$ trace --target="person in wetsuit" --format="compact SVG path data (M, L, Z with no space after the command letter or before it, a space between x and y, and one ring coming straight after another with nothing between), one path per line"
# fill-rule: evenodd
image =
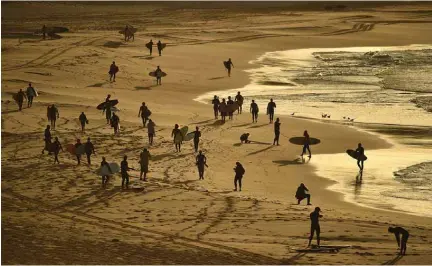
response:
M227 113L226 112L227 102L226 104L225 98L223 98L221 103L219 105L219 110L221 114L221 118L223 122L225 122Z
M139 110L138 117L141 117L142 119L143 127L145 127L147 122L149 118L149 112L148 108L145 103L146 102L142 102L142 105Z
M155 126L156 126L154 122L150 119L149 120L147 126L148 130L148 134L149 144L152 145L153 143L153 138L155 135Z
M231 98L231 96L228 97L227 105L235 104L234 103L234 102ZM234 110L233 110L228 113L229 119L230 120L234 119L233 118L233 116Z
M194 132L194 140L193 138L195 152L198 152L199 142L200 142L201 132L200 132L198 127L196 127L196 130Z
M219 109L220 102L217 96L215 95L214 94L214 99L212 100L213 108L215 119L218 119Z
M28 101L28 108L32 107L32 105L34 97L36 97L36 90L32 87L32 83L29 83L29 85L26 90L26 93Z
M50 147L52 139L50 130L50 126L48 124L44 132L44 137L45 145L42 151L42 154L44 154L44 151L47 150L49 155L51 154Z
M238 93L235 97L235 103L236 101L239 107L238 108L238 114L241 114L242 112L242 107L244 99L244 98L240 93L240 91L238 91Z
M409 234L407 230L401 227L389 227L388 230L389 233L393 233L395 236L398 246L400 249L400 255L405 255L407 247L406 246L409 236ZM402 235L402 239L401 237Z
M306 149L309 153L309 158L311 158L310 144L310 137L307 131L308 130L305 130L303 136L304 134L304 139L303 150L301 155L303 158L303 154L307 153L306 152Z
M54 163L56 163L56 161L59 165L58 155L61 149L62 152L63 150L62 146L58 139L58 137L55 137L55 140L53 144L54 144Z
M140 180L147 181L146 174L147 176L148 171L149 161L151 157L150 153L149 152L145 147L143 151L143 152L140 153L140 161L139 161L141 169L140 170ZM142 176L144 175L144 177L142 180Z
M85 114L83 113L85 112L82 112L79 117L79 119L81 126L82 132L86 131L85 130L85 126L87 122L88 124L88 120Z
M270 102L268 103L267 110L267 114L269 115L270 123L273 123L274 114L274 110L276 107L275 101L274 103L272 98L271 100L270 98Z
M23 110L22 109L23 103L25 98L26 100L27 98L26 94L25 94L22 90L21 88L17 94L17 102L19 107L19 111Z
M182 134L179 128L179 125L177 124L175 124L175 128L172 130L172 134L171 135L175 144L176 150L176 152L180 152L181 150L181 145L183 138ZM180 137L177 137L178 136Z
M161 85L161 83L162 73L163 73L160 67L161 66L157 66L157 69L154 71L155 73L157 84L157 85Z
M231 67L235 67L234 66L232 62L231 58L230 57L226 63L226 67L228 72L228 76L230 77L231 71Z
M48 105L47 112L47 117L50 122L51 120L51 127L54 131L55 129L56 121L59 117L59 113L57 108L53 103L50 108Z
M150 53L150 57L152 54L152 48L154 43L152 42L152 38L149 43L147 43L149 47L148 48Z
M199 176L199 180L204 180L204 174L205 166L207 166L206 161L207 160L205 155L201 153L203 152L200 150L198 155L196 157L196 164L198 168Z
M161 55L161 54L163 47L162 49L162 44L160 40L157 42L157 47L159 55L160 57Z
M295 197L297 198L298 202L299 205L300 203L303 199L307 198L307 205L311 205L310 201L311 195L310 197L309 191L305 186L302 182L299 187L297 189Z
M127 156L125 154L123 161L121 163L121 167L122 185L122 190L125 186L127 190L129 187L129 176L128 171L130 170L134 170L131 168L129 168L127 160Z
M258 106L253 99L252 102L250 106L250 111L252 114L252 116L253 122L257 122L258 114L259 110Z
M104 166L106 166L111 174L113 174L112 169L111 169L109 164L106 162L106 158L104 157L102 157L101 168ZM105 187L106 187L107 183L108 183L109 175L106 175L102 176L102 186Z
M117 135L119 132L120 119L114 112L111 118L111 124L114 130L114 134Z
M310 234L308 247L310 246L315 232L316 232L317 238L317 245L320 246L320 231L319 218L321 218L324 216L320 215L320 213L321 209L318 207L316 207L314 211L311 214L310 212L311 228Z
M360 172L363 172L364 166L364 148L363 148L361 143L359 143L357 148L356 151L358 157L357 158L357 164L360 170Z
M279 146L280 127L281 124L279 118L277 118L275 123L274 124L274 131L275 137L273 143L273 145L277 145Z
M75 150L76 152L78 148L82 145L83 145L80 140L81 139L77 139L77 141L75 145L74 144L75 148ZM75 153L77 160L77 164L80 165L81 154L77 154L75 151L76 155Z
M89 136L89 139L88 137L87 142L83 145L85 145L85 151L87 158L88 165L91 165L91 155L95 153L94 146L91 141Z
M235 186L234 191L237 191L237 184L238 182L239 190L240 192L242 188L242 180L244 173L245 175L245 171L244 167L239 163L241 162L236 162L236 167L234 169L235 172L234 185Z
M111 65L110 64L110 69L108 73L109 73L110 77L110 83L111 81L115 82L116 74L118 73L119 69L117 65L116 65L114 61L113 61Z

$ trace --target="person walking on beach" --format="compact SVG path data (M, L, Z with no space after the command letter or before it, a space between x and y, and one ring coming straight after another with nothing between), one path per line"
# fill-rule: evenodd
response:
M140 153L140 161L139 159L140 167L140 180L147 181L147 177L149 162L151 156L149 152L145 147L143 151L143 152ZM142 178L143 176L144 174L144 178Z
M235 67L234 66L232 62L231 58L229 58L225 65L227 69L228 73L228 77L230 77L231 71L231 67Z
M302 200L306 198L307 198L307 205L311 205L310 201L311 195L310 197L309 191L305 186L302 182L299 187L297 189L296 194L295 196L298 201L298 206Z
M149 118L149 110L145 103L146 102L142 102L142 105L139 110L138 117L141 117L142 119L143 127L145 127L147 122Z
M56 163L56 161L59 165L58 155L61 149L62 152L63 150L61 143L59 141L58 137L55 137L55 140L53 144L54 144L54 163Z
M198 152L199 142L200 142L201 132L200 133L199 129L197 125L195 132L194 130L194 140L193 138L195 152Z
M215 95L214 94L214 99L212 100L213 108L215 119L218 119L219 108L220 102L217 96Z
M111 126L113 127L114 131L114 135L120 134L119 133L120 119L114 112L111 118Z
M175 144L176 150L176 152L180 152L181 150L181 145L183 138L183 136L179 128L179 125L177 124L175 124L175 128L172 130L172 134L171 135Z
M110 173L113 174L113 172L110 166L107 162L105 157L102 157L101 168L102 170L102 167L106 166ZM102 178L102 187L106 187L107 183L108 183L109 175L103 175Z
M32 105L34 97L36 97L36 90L32 87L32 83L29 83L27 89L26 88L26 93L28 101L28 108L32 107Z
M153 138L155 135L155 126L156 126L154 122L150 119L149 120L149 121L147 125L148 131L148 135L149 145L152 145L153 143Z
M26 94L21 90L23 89L20 89L17 94L17 102L19 109L20 112L22 109L23 103L26 98L27 100L27 98Z
M85 114L84 113L83 111L79 117L79 119L81 126L82 132L86 131L85 130L85 125L88 124L88 120Z
M302 158L304 153L305 155L306 151L306 149L309 153L309 158L311 158L310 144L310 137L306 129L303 134L304 138L303 150L301 156Z
M274 103L272 98L271 100L270 98L270 102L268 103L267 110L267 114L269 115L270 123L273 123L274 111L274 110L276 107L275 101Z
M162 44L160 40L157 42L157 47L159 55L160 57L161 55L161 54L163 47L162 49Z
M146 44L148 45L146 45L149 50L150 54L151 57L152 53L152 49L153 45L152 38L149 43Z
M228 97L227 106L234 104L234 102L231 98L231 96ZM232 120L233 118L233 116L234 110L231 110L228 114L229 116L229 120Z
M242 180L244 173L245 175L245 170L243 166L239 163L241 162L236 162L236 167L234 169L235 172L234 185L235 186L234 191L237 191L237 184L238 182L239 190L240 191L241 191L242 185Z
M238 110L238 114L241 114L242 112L242 107L244 99L244 98L240 93L240 92L239 90L235 98L235 101L238 105L239 106L237 112Z
M94 154L95 154L94 146L91 141L90 137L89 136L86 143L85 142L85 147L84 147L87 159L88 165L91 165L91 155Z
M103 110L102 114L103 113L105 112L107 123L108 124L112 123L111 122L112 114L111 103L109 99L110 95L108 95L108 96L105 103Z
M81 139L77 139L77 141L75 145L74 144L75 148L75 153L77 160L77 165L80 165L81 154L78 154L77 151L78 148L83 145L80 140Z
M108 73L109 73L110 77L110 82L115 82L116 74L118 73L119 69L117 65L116 66L115 61L113 61L110 67L110 69Z
M252 100L252 102L250 106L250 111L252 114L252 118L254 120L252 121L256 123L257 121L259 109L257 104L256 104L254 100Z
M129 168L127 160L127 156L125 155L123 160L121 163L121 167L122 185L122 189L126 188L127 190L129 187L129 176L128 171L130 170L134 170L131 168Z
M364 148L363 148L361 143L359 143L358 146L357 150L356 148L357 158L357 164L361 173L363 172L364 166Z
M49 122L50 120L51 124L51 127L54 131L55 129L56 121L59 117L59 113L57 108L53 103L50 108L48 105L47 110L47 117Z
M157 69L155 70L156 82L157 80L157 85L161 85L161 83L162 73L163 73L161 69L160 70L160 66L157 66Z
M222 121L225 122L227 113L226 112L227 105L224 98L223 98L221 103L219 105L219 110L221 114Z
M273 145L277 145L279 146L280 127L281 124L279 118L277 118L275 123L274 124L274 131L275 137L273 143Z
M207 160L205 155L201 153L203 152L200 150L198 155L196 157L196 164L198 168L199 176L199 180L204 180L204 174L205 166L207 166L206 162Z
M249 133L245 133L240 136L241 143L250 143L250 141L248 139L250 135Z
M44 132L44 136L45 146L42 151L42 154L44 154L44 151L47 150L49 155L51 154L50 147L52 140L50 129L50 127L48 124Z
M46 38L46 33L47 33L46 29L46 25L43 25L42 29L43 39L44 41Z
M393 233L395 236L398 246L400 249L400 255L406 255L406 251L407 247L406 246L409 236L409 235L408 231L401 227L389 227L388 230L389 233ZM402 235L402 239L401 237Z
M310 212L311 227L309 241L308 247L310 246L315 232L316 232L317 238L317 246L320 246L320 231L319 218L321 218L324 216L320 215L320 213L321 209L318 207L316 207L314 211L311 214Z

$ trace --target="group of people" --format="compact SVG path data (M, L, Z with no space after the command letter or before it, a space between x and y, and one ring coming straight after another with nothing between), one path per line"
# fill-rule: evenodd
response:
M33 101L33 100L37 95L37 93L35 89L32 85L32 83L29 83L27 88L25 92L21 89L17 92L16 97L15 99L18 105L19 109L19 111L22 111L22 108L25 100L27 100L27 108L28 108L32 107Z
M156 45L158 50L159 56L161 56L162 51L164 47L163 46L163 45L160 40L159 40ZM151 38L150 42L146 43L148 44L146 45L149 50L150 54L151 57L152 53L152 48L154 44Z

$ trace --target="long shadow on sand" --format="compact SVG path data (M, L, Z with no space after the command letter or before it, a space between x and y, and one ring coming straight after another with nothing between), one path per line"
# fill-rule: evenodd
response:
M264 124L260 125L251 126L248 128L259 128L264 127L269 125L271 124Z
M298 158L294 160L276 160L271 162L281 165L279 166L295 165L299 165L307 163L303 160L299 158Z
M210 80L214 80L221 79L225 78L225 76L222 76L218 77L214 77L208 79Z
M291 257L286 259L282 259L281 264L284 265L288 265L297 264L294 262L307 254L305 253L299 253Z
M148 87L140 86L136 86L135 89L138 90L153 90L151 88L156 86L157 85L153 85L151 86L146 86Z
M118 48L124 44L121 42L107 41L109 42L104 43L103 47L104 45L104 47L113 48Z
M398 254L396 257L388 261L383 263L382 265L394 265L404 256L402 256Z
M192 123L193 124L198 125L205 124L214 120L215 119L207 119L209 120L198 121L200 122Z
M178 155L175 153L168 153L160 154L153 156L152 157L152 161L158 161L163 159L166 158L174 159L179 158L183 158L195 154L193 153L194 152L190 153Z
M151 60L155 57L148 55L146 56L131 56L134 58L143 59L147 60Z
M267 147L263 149L253 152L252 152L246 155L249 156L254 155L268 150L274 147L272 146L268 146L270 147Z
M216 121L212 124L207 125L210 126L214 126L214 127L223 125L224 123L225 125L225 122L221 120L218 120Z
M252 123L246 123L244 124L232 126L233 128L236 127L234 128L239 127L244 127L249 125Z

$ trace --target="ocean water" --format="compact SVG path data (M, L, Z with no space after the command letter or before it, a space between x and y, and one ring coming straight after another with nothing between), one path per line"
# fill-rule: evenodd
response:
M337 181L330 189L343 193L345 200L367 207L407 212L417 215L432 217L432 145L432 113L427 111L432 98L432 45L412 45L395 47L365 47L301 49L283 51L269 52L250 62L259 67L247 71L250 75L251 82L242 88L209 92L194 99L208 105L215 94L221 98L234 97L238 90L245 98L245 105L247 109L252 99L256 101L264 114L269 99L273 98L277 105L276 114L294 115L299 117L319 119L338 123L343 122L355 127L363 125L384 125L407 126L411 129L419 128L426 132L426 136L416 140L416 145L407 145L393 137L385 136L395 145L389 149L366 151L367 158L361 183L359 177L356 162L344 153L329 155L316 155L311 162L316 168L319 176ZM330 115L330 118L322 119L322 114ZM354 119L354 123L349 123L347 118Z

